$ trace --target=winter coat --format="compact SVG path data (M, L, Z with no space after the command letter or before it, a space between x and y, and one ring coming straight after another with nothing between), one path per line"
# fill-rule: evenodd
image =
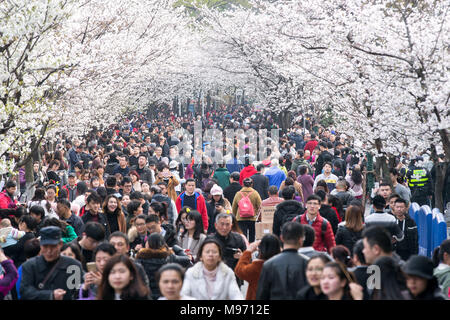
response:
M240 173L240 177L239 182L243 187L243 181L247 178L251 177L257 172L256 168L252 165L250 165L248 166L243 168L241 172Z
M253 181L253 187L259 194L262 200L264 200L268 198L269 197L268 192L269 185L269 181L268 177L265 176L260 173L257 172L251 177Z
M24 249L25 242L31 239L35 238L35 234L32 232L26 232L24 236L18 240L16 244L7 247L3 249L6 256L10 257L14 262L15 266L18 267L23 263L27 260L26 259Z
M302 204L295 200L285 200L277 205L274 213L273 226L273 233L279 237L281 233L281 228L285 222L289 222L297 216L303 214L305 210Z
M324 218L328 220L331 224L334 236L336 234L339 222L336 211L332 209L332 207L331 206L322 204L320 209L319 210L320 215Z
M164 240L169 247L174 247L172 246L178 245L177 234L175 227L171 224L163 223L161 226L161 228L165 230Z
M178 200L177 199L177 194L174 187L180 184L178 180L173 176L167 181L167 193L170 198L174 201ZM154 184L158 184L160 182L166 182L162 178L158 177L155 182Z
M217 233L208 236L207 238L212 238L216 240L221 244L222 248L222 258L225 264L234 270L237 264L238 260L234 258L235 252L229 249L234 248L240 249L243 253L247 248L245 242L241 234L231 231L226 238Z
M235 269L235 273L239 278L248 282L249 284L246 296L246 300L256 300L256 294L258 283L259 278L265 261L261 259L257 259L252 261L252 252L247 250L243 252L243 253L237 264Z
M278 167L277 166L273 166L266 170L264 175L268 177L269 179L269 186L275 186L279 189L281 184L286 178L286 174Z
M344 222L339 224L337 232L335 237L336 245L343 245L348 248L352 253L353 251L353 247L356 242L357 241L362 238L362 234L364 229L358 232L353 231L349 229L345 226L345 220Z
M201 245L206 238L206 234L200 234L199 239L192 239L190 246L188 244L189 240L188 238L188 234L183 234L185 235L180 234L178 241L182 249L189 249L191 254L195 257L196 257L199 249Z
M303 174L305 175L302 175L297 178L297 182L299 182L302 186L302 190L304 199L304 203L306 203L308 197L314 193L313 190L314 180L311 175L307 174Z
M307 284L306 276L305 273L307 260L298 254L297 250L293 249L287 249L271 258L264 263L257 287L256 300L291 300L295 299L298 291Z
M0 193L0 209L12 209L16 208L17 204L18 201L8 195L6 190L4 190L4 191Z
M209 296L207 292L207 286L203 270L204 267L202 262L198 262L191 268L186 271L185 277L181 293L181 295L185 295L193 297L199 300L243 300L243 296L236 281L235 275L232 269L229 268L225 263L221 262L219 263L215 282L214 283L214 288L212 296Z
M105 231L105 239L107 239L108 238L110 234L108 226L108 222L106 217L103 213L99 212L97 213L98 217L98 223L99 223L104 227ZM85 213L81 218L84 224L84 227L88 222L92 221L95 221L94 216L90 211L91 210L85 211Z
M114 216L116 217L119 229L118 231L123 232L121 233L126 233L127 229L126 224L126 220L125 216L123 212L120 212L120 214ZM108 230L110 234L113 232L109 224L108 218L108 214L111 214L107 212L104 212L104 214L107 220L108 226ZM113 214L115 213L110 213Z
M395 252L400 256L402 260L407 261L411 255L417 255L419 250L418 237L418 229L415 221L407 213L403 222L397 220L397 224L399 225L403 232L404 237L402 241L397 241L394 245ZM402 224L405 223L405 225Z
M437 279L440 287L441 287L443 294L450 298L450 266L445 264L441 263L438 267L434 269L434 275Z
M225 189L230 183L230 172L224 167L225 168L220 168L216 169L214 174L213 177L218 183L219 186L223 189Z
M331 249L336 246L334 234L333 235L332 227L329 221L327 221L326 231L322 237L322 226L324 218L318 213L314 221L311 225L315 231L315 239L313 245L314 249L321 252L326 251L331 255ZM305 213L300 216L300 224L309 224Z
M228 199L229 202L232 203L237 192L241 190L242 188L242 187L238 182L234 182L224 189L223 194L224 198Z
M164 247L159 249L143 248L137 253L135 261L143 266L149 280L150 287L152 294L152 299L157 300L161 294L160 293L159 286L156 280L156 272L165 264L174 262L179 264L185 268L190 265L190 261L188 256L177 256L172 249L166 248Z
M83 270L80 262L67 256L59 256L60 261L53 273L50 275L43 288L41 290L38 286L52 269L53 265L49 266L43 256L36 256L26 261L22 266L22 276L20 289L21 299L26 300L54 300L53 291L56 289L62 289L67 291L62 300L75 300L78 296L78 288L72 285L70 289L67 286L73 282L69 278L73 279L74 275L79 275L81 279L74 279L80 282L83 278ZM68 272L68 270L72 270L72 272Z
M256 221L257 215L259 211L262 202L258 192L252 188L250 187L244 187L235 195L234 200L232 206L232 211L235 216L236 216L237 221ZM249 196L249 198L252 204L254 212L254 216L252 217L244 218L240 216L239 211L239 202L243 197L244 195Z
M3 269L4 273L2 278L0 278L0 300L4 300L3 299L15 285L18 279L18 272L12 260L10 259L1 262L1 268Z

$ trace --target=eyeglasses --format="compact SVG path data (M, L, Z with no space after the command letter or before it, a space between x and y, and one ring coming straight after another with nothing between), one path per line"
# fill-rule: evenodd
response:
M135 225L139 227L140 226L145 226L145 223L135 223Z

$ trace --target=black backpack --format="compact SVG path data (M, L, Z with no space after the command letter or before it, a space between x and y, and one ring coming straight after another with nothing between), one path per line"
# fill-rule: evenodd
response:
M321 228L321 232L322 240L323 242L325 238L326 229L327 231L328 220L322 216L323 220ZM295 222L294 221L301 223L301 219L302 215L298 215L291 221ZM302 214L305 215L306 213Z

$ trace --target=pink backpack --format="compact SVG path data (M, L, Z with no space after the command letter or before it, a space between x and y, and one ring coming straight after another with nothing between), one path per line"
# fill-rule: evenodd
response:
M247 195L243 195L245 194L241 192L242 197L240 201L238 203L239 213L240 217L245 218L247 218L254 217L255 213L254 214L254 209L249 197L251 193Z

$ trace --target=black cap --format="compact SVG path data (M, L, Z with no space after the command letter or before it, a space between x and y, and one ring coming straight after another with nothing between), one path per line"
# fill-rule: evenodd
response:
M68 175L68 177L76 177L76 173L74 172L70 172Z
M409 275L417 276L429 280L433 278L433 264L432 260L424 256L415 255L410 257L406 263L402 267L403 272Z
M40 244L43 245L55 245L60 243L61 241L62 233L60 228L53 226L48 226L50 227L45 227L40 230Z

